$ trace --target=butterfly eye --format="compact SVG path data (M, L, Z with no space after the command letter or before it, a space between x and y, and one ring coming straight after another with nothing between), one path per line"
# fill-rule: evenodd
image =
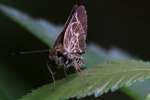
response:
M79 58L75 58L75 61L78 62L79 60Z

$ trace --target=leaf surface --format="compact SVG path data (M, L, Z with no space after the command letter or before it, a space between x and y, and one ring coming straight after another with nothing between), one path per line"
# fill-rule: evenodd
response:
M137 81L142 81L145 79L146 79L150 78L150 63L145 63L141 61L120 61L118 62L116 61L105 64L101 64L97 66L87 69L79 74L80 75L77 74L71 75L64 79L57 81L56 80L56 85L54 89L53 84L47 85L44 86L34 91L26 96L25 96L20 100L50 100L48 99L55 100L66 99L71 97L75 97L79 98L94 94L93 95L96 97L97 97L103 94L103 93L107 93L109 90L114 91L117 89L118 89L125 86L126 87L131 85Z

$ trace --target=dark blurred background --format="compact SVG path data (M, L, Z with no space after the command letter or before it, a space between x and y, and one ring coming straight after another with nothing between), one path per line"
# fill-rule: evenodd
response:
M150 38L150 16L149 12L150 10L149 1L145 0L89 0L85 0L85 4L87 9L88 17L88 42L94 42L98 44L103 47L108 49L114 46L118 47L128 52L133 56L139 57L144 60L150 60L150 49L149 45L150 41L149 36ZM9 19L4 14L0 13L0 54L1 58L11 66L9 69L12 70L19 76L30 84L32 84L31 88L36 88L44 84L49 82L49 75L47 70L45 66L47 55L42 54L36 55L22 55L10 56L11 52L18 51L26 51L41 49L47 49L48 47L32 35L27 31ZM56 24L63 25L65 22L73 5L74 5L74 0L41 0L43 1L37 0L0 0L0 3L2 3L16 8L27 13L32 16L36 18L43 18L47 20Z

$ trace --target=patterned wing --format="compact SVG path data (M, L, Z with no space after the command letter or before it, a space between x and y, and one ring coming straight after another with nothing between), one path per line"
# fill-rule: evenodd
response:
M55 42L53 47L56 48L57 48L58 45L62 44L63 46L64 35L66 28L67 28L70 21L73 13L74 11L77 7L76 5L75 5L72 10L64 26L64 28L62 32L60 33Z
M66 51L70 53L83 53L85 52L86 44L87 27L87 17L85 7L82 5L78 6L76 6L71 15L68 23L64 30L64 33L63 46Z

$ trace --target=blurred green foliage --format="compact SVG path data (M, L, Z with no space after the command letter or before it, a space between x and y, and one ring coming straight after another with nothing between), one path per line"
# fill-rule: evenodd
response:
M11 68L10 65L7 64L3 62L2 61L1 59L0 66L0 100L15 100L19 97L26 93L30 86L26 83L27 82L23 80L14 73L10 68Z

